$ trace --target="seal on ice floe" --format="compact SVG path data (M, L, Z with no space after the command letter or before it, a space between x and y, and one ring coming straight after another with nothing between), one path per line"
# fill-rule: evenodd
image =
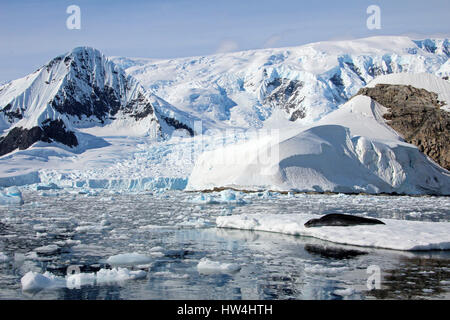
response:
M317 219L312 219L306 222L304 226L308 228L310 227L333 226L345 226L367 225L386 224L381 221L376 219L366 218L352 215L342 214L329 214Z

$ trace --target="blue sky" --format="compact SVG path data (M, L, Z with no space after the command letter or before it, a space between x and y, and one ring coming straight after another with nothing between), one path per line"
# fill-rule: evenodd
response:
M379 35L412 35L419 38L429 36L448 36L450 32L450 0L390 0L376 1L356 0L334 1L328 0L314 1L292 0L125 0L120 1L106 0L28 0L12 1L0 0L0 82L17 78L32 72L53 57L81 45L93 46L108 55L138 57L167 58L198 55L206 55L221 51L231 51L271 47L295 46L311 42L338 39L356 38ZM381 30L368 30L366 26L366 9L371 3L381 7ZM66 25L66 8L74 3L81 8L81 30L67 30Z

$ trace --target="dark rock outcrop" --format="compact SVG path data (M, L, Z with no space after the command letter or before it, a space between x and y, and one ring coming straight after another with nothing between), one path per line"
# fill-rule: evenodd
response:
M304 87L304 83L302 81L286 79L282 78L275 78L266 84L267 94L264 99L263 103L270 106L274 108L280 108L290 115L290 121L294 121L301 119L305 117L305 113L301 105L304 99L301 95L300 90Z
M450 170L450 113L440 108L445 104L439 101L437 94L426 90L404 85L377 84L374 88L362 88L357 94L368 96L388 109L390 112L384 115L388 125L401 135L407 142L417 146L419 150L431 158L443 168Z
M183 129L187 131L192 138L194 136L194 132L193 129L186 125L173 118L165 117L166 116L161 116L162 120L163 120L170 126L176 130Z
M30 129L27 129L16 127L9 131L6 136L0 138L0 157L17 149L22 150L28 149L30 147L35 143L39 141L50 143L54 141L64 144L70 147L74 147L78 145L78 141L75 135L72 131L67 130L63 120L47 120L43 122L42 126L37 126Z

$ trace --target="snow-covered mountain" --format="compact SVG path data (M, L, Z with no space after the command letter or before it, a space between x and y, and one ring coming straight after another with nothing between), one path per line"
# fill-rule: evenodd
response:
M340 107L313 124L294 127L264 136L255 140L204 153L198 160L189 179L188 190L203 190L224 187L249 190L264 190L334 192L356 193L360 192L373 193L428 194L450 194L450 177L449 173L419 151L417 147L404 141L403 137L391 128L388 121L383 117L389 110L366 95L358 95ZM450 83L435 76L427 74L381 76L367 87L372 87L379 84L387 84L424 87L437 95L446 106L450 105ZM411 109L409 116L414 116L415 109ZM443 111L448 116L448 111Z
M255 50L198 57L163 60L120 58L112 59L135 77L148 89L176 107L200 118L206 123L221 127L228 126L245 127L261 127L275 110L283 110L285 117L293 121L310 122L318 120L347 101L363 87L377 76L392 73L432 73L442 78L450 76L450 45L448 39L413 40L407 37L376 37L358 40L323 42L288 48Z
M445 146L435 146L434 140L423 142L429 129L421 125L421 133L408 140L392 128L384 117L389 108L368 95L351 98L363 88L368 90L379 84L410 86L429 91L426 99L419 98L416 102L433 101L427 110L435 106L446 116L450 105L450 81L449 44L447 40L428 40L418 41L403 37L377 37L359 40L317 43L300 47L257 50L201 57L164 60L125 58L106 58L94 49L80 48L57 58L27 77L0 86L0 161L0 186L19 185L37 183L52 183L72 188L109 188L143 190L158 188L181 189L210 189L216 187L313 191L426 194L450 194L449 173L426 156L445 154ZM192 135L210 129L227 129L200 136L181 138L170 136L176 128ZM253 134L252 128L262 128L269 131ZM159 135L168 139L150 139ZM277 157L269 157L272 148ZM203 120L198 128L196 120ZM440 127L431 132L440 132Z
M0 87L0 135L0 156L18 149L26 149L39 141L47 143L59 143L70 148L74 151L83 151L87 148L106 145L98 136L143 136L158 137L170 132L177 128L184 128L192 133L191 125L185 123L190 122L190 117L178 111L163 100L149 93L133 78L95 49L86 47L79 47L68 53L55 58L32 74L25 77L8 83Z

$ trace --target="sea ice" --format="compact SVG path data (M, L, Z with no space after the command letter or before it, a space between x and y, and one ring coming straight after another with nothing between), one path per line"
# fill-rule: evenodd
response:
M47 272L43 274L31 271L25 274L21 279L22 291L37 291L47 289L52 289L68 287L69 288L74 288L78 286L122 282L129 280L143 279L147 276L147 272L140 270L134 271L124 268L115 268L111 269L101 269L95 273L79 273L67 275L66 277L60 277Z
M229 273L233 273L238 271L242 268L237 264L231 263L223 263L215 261L210 260L206 257L201 259L197 266L198 273L207 274Z
M4 190L0 190L0 205L20 205L24 203L23 201L22 194L18 188L14 186L13 187L5 188Z
M331 242L350 245L408 251L441 250L450 250L450 222L434 222L412 221L389 219L381 219L386 225L364 225L348 227L337 227L333 226L306 228L303 224L310 220L319 216L311 214L243 214L245 215L223 216L216 217L216 225L220 228L228 228L281 233L291 235L308 236Z
M344 289L339 289L334 291L333 294L344 297L353 295L355 291L353 288L348 288Z
M138 253L134 252L132 253L128 253L120 254L109 257L106 261L108 264L113 265L135 265L146 264L152 261L152 258L148 256Z

